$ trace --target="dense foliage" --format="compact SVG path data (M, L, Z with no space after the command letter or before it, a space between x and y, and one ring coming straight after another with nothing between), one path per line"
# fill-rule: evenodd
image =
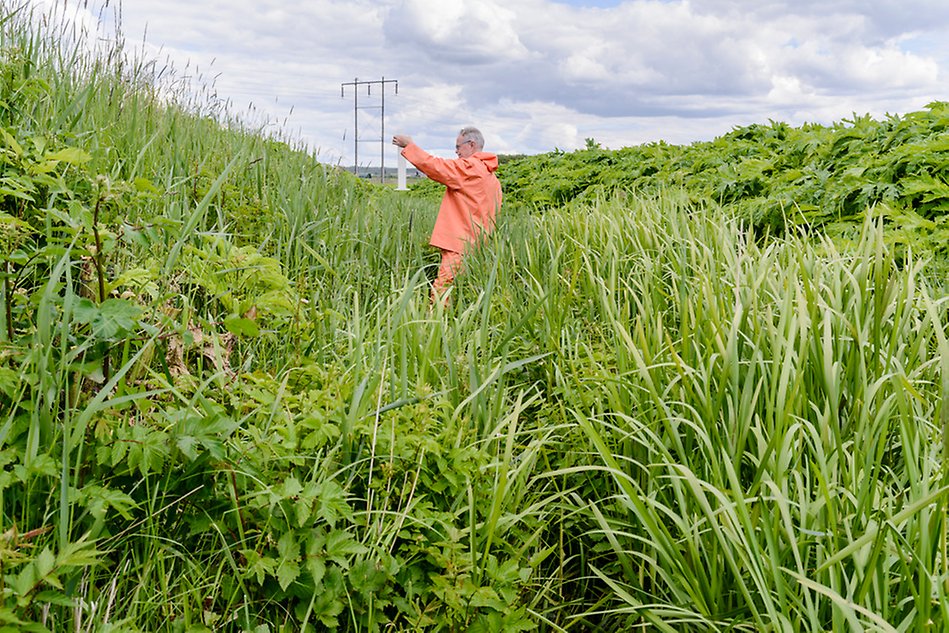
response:
M924 110L877 120L862 115L830 126L811 124L795 127L779 122L743 126L711 141L676 146L661 142L614 150L603 149L591 141L586 149L568 153L556 151L541 155L503 157L499 172L508 202L541 209L577 202L588 203L621 192L649 197L684 188L693 204L715 203L749 221L757 233L780 234L793 229L850 238L858 234L868 208L884 219L887 238L899 258L909 248L931 255L943 262L949 259L949 102L933 102ZM419 192L437 192L435 183L421 183ZM949 266L941 264L939 274L949 274Z
M949 237L949 102L934 102L925 110L901 116L893 115L880 122L864 115L828 127L814 124L794 127L778 122L740 127L714 140L685 146L654 143L612 151L595 147L571 153L558 152L506 161L503 171L505 190L512 199L536 206L553 206L618 190L654 195L675 187L685 188L694 202L710 200L737 209L739 216L748 218L758 229L781 233L788 224L818 227L847 222L860 224L866 208L885 204L894 223L926 230L931 244L946 252Z
M888 228L899 208L944 229L944 197L904 195L917 172L909 168L876 210L848 198L858 222L849 242L751 229L752 197L699 194L690 179L598 181L626 195L573 195L542 201L517 174L533 159L536 182L555 177L552 165L620 155L594 149L505 163L510 200L494 238L468 260L446 307L428 303L435 258L424 246L436 211L430 199L367 186L279 139L267 138L189 93L168 95L153 66L127 60L116 47L93 51L0 2L0 277L0 631L288 631L764 630L942 630L949 621L947 531L949 396L949 302L916 250L896 251ZM739 181L757 172L761 191L779 189L780 172L732 166ZM622 151L685 156L691 149L656 146ZM929 130L944 107L906 117ZM811 212L843 217L841 209L815 203Z

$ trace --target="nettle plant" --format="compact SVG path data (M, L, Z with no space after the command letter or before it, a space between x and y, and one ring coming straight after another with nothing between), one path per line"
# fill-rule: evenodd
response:
M111 349L139 330L140 305L131 297L114 297L110 276L111 261L135 229L118 221L120 209L137 190L125 182L112 183L104 176L93 176L85 169L92 157L80 148L67 146L55 139L41 135L18 139L13 130L0 129L0 225L4 247L2 251L4 316L3 325L4 339L14 348L29 344L39 332L68 317L72 326L66 348L83 350L72 359L80 363L86 378L100 381L109 377ZM51 274L59 265L63 276Z
M68 601L66 589L72 579L98 555L84 536L70 537L67 519L51 520L58 495L64 502L73 488L59 485L64 468L53 459L48 448L65 445L74 432L65 423L81 394L109 377L111 347L140 329L138 305L108 296L108 259L117 247L119 231L106 218L116 199L105 180L92 177L86 169L91 156L48 135L25 135L13 128L0 128L0 271L2 275L3 301L0 347L0 440L3 446L0 494L4 500L0 546L3 591L0 600L0 623L28 630L40 605ZM71 458L65 447L63 465Z
M96 174L92 155L51 135L25 135L13 127L0 129L0 268L2 275L2 319L0 323L0 458L0 496L5 502L0 523L0 624L22 628L41 619L55 629L56 617L43 615L50 605L76 607L78 579L94 565L108 567L116 532L150 508L140 483L203 479L209 463L232 463L222 445L238 425L218 407L205 381L215 376L215 385L236 378L230 362L234 341L284 337L298 302L279 263L250 247L238 248L222 237L207 237L190 225L162 216L172 198L143 177L126 180ZM203 211L210 203L210 194L198 208ZM181 491L167 485L171 498Z

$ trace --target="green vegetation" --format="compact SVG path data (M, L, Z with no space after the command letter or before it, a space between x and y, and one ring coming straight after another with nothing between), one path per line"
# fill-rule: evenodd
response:
M796 127L777 122L741 127L711 141L682 146L661 142L614 150L605 150L592 138L586 139L586 149L569 153L558 151L536 156L502 156L500 173L507 201L539 210L573 204L590 205L618 194L651 198L684 189L693 205L713 204L746 221L756 235L783 235L788 232L827 235L850 245L858 239L867 212L883 221L885 241L898 262L912 252L934 257L930 278L940 284L949 274L949 102L934 102L921 111L877 121L865 115L827 127L813 124ZM417 193L436 195L438 185L424 182L414 188Z
M679 146L660 142L613 151L600 149L593 139L587 139L586 149L571 153L555 152L540 156L518 157L503 164L504 185L508 198L538 208L564 205L574 201L591 202L621 191L649 197L684 188L693 204L715 203L748 222L758 235L815 231L848 241L857 239L867 211L884 222L886 242L898 260L909 251L936 255L940 277L949 276L949 169L949 102L933 102L925 110L878 121L864 115L827 127L813 124L796 127L777 122L740 127L712 141Z
M846 236L755 229L752 200L738 208L672 180L544 203L514 182L528 161L578 161L611 154L597 148L504 164L509 200L496 235L469 261L447 308L428 306L428 279L437 260L424 248L436 209L429 199L369 186L322 164L290 143L264 137L206 103L160 89L155 69L107 51L89 52L65 33L41 35L0 1L0 267L0 631L492 631L943 630L949 622L947 516L949 428L949 300L934 273L943 251L893 247L894 211L913 212L944 229L943 202L927 193L854 209ZM906 120L946 116L937 105ZM945 172L932 172L933 185L945 186Z

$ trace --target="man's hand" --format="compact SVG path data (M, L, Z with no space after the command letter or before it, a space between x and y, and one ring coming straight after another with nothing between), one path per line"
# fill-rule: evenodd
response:
M412 138L407 135L394 135L392 141L393 144L401 148L405 147L412 142Z

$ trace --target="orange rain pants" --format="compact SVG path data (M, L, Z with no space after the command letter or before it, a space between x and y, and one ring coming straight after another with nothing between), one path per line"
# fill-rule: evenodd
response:
M463 269L463 253L440 249L441 253L441 259L438 274L433 284L431 298L433 303L444 295L454 280L455 276L461 273Z

